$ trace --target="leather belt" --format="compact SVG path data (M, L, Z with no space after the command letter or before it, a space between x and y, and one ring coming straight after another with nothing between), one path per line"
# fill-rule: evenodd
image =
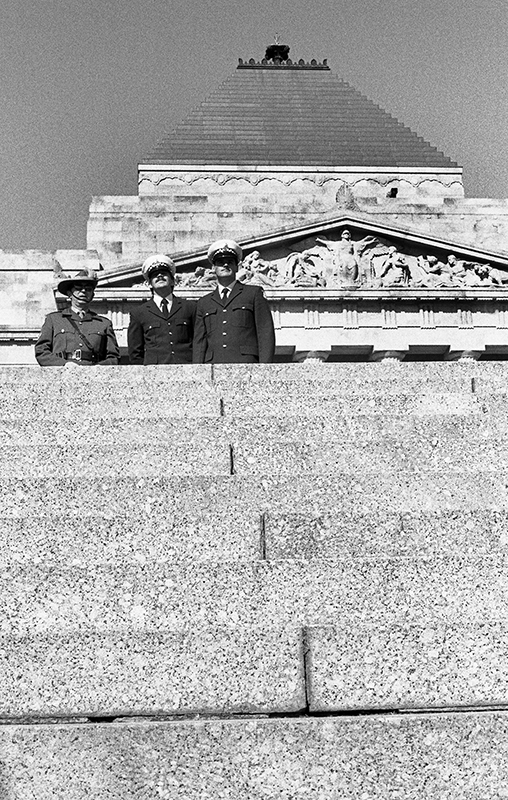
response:
M90 363L97 363L97 358L95 354L91 352L84 351L81 349L77 349L71 352L66 352L64 355L65 360L71 360L80 362L82 361Z

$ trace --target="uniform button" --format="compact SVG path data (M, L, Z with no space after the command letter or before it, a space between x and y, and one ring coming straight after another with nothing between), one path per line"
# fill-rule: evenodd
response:
M227 333L225 330L223 333L224 336L228 334Z
M226 324L228 322L225 320L223 320L223 324Z
M228 346L225 344L223 344L224 349L226 347Z
M81 342L79 342L79 347L82 347L83 345L83 343Z
M223 311L223 313L226 313L227 311L228 310L224 308Z

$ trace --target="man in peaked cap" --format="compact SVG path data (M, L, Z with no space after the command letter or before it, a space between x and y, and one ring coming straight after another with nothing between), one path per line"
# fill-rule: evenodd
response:
M175 264L168 255L156 254L146 259L142 266L142 273L152 292L152 299L131 312L128 334L128 349L130 363L147 365L192 363L192 344L196 311L196 304L174 296L173 291L175 283Z
M90 310L90 304L93 298L97 282L97 274L91 270L82 270L74 276L60 275L57 287L59 292L70 297L70 306L62 312L53 312L48 314L43 324L39 338L35 346L35 356L40 366L70 366L114 365L118 363L119 350L115 334L110 320Z
M242 256L242 250L234 240L220 240L213 243L208 250L208 258L216 274L218 285L214 291L198 300L193 350L193 363L269 363L273 361L275 346L275 337L273 321L269 306L260 287L243 284L235 279Z

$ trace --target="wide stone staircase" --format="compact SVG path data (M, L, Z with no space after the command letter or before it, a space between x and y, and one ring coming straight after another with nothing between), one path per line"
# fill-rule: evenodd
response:
M0 368L0 800L174 800L309 800L508 799L508 364L498 363L389 363L190 367Z

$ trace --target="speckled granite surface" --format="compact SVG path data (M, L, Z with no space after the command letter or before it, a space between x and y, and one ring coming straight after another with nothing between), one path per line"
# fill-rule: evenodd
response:
M129 564L164 563L239 560L253 561L261 557L261 516L250 509L236 508L228 515L220 509L204 511L196 507L194 511L172 513L154 498L137 509L133 507L128 514L118 515L105 506L85 515L54 514L30 516L0 516L0 566L25 564L66 565L70 567L82 567L93 564Z
M189 632L139 633L144 626L142 603L130 607L131 624L128 631L106 635L83 631L70 635L0 638L0 708L2 717L43 716L109 716L159 714L219 713L224 714L265 712L290 713L305 708L302 637L299 630L268 630L257 626L223 629L212 626L200 629L197 619L195 628Z
M474 473L437 472L357 474L347 473L282 476L181 477L177 476L114 478L110 477L31 479L0 478L0 491L2 499L1 517L63 514L89 516L107 508L109 515L144 514L149 516L221 511L232 519L237 510L249 510L253 512L330 514L377 514L380 509L405 512L470 511L481 509L501 510L508 508L508 472L487 471Z
M376 623L386 625L428 622L462 623L501 622L508 618L508 557L482 556L454 556L425 559L376 559L335 561L211 562L133 566L129 564L91 565L82 568L37 564L2 569L0 632L6 634L38 634L95 630L108 631L136 629L150 631L191 630L196 625L247 626L259 623L271 626L333 625L339 620L352 624Z
M338 559L392 556L417 558L450 554L479 556L483 553L505 557L508 546L508 510L496 510L489 509L406 512L395 511L381 506L375 513L363 513L354 511L317 514L293 513L268 513L264 519L265 554L268 560L297 558L304 559Z
M0 368L0 721L20 715L45 718L44 725L0 725L0 799L59 798L239 798L393 800L507 798L506 715L485 710L493 705L508 706L508 461L508 364L330 364L53 370ZM281 718L174 722L51 725L47 717L210 714L276 714ZM450 707L477 712L356 717L326 716L347 710Z
M218 720L90 725L16 726L0 728L0 795L7 800L160 800L226 798L230 800L293 800L299 796L315 800L446 800L501 800L508 797L508 718L505 713L447 714L315 719L286 719Z
M394 709L504 705L508 697L508 628L505 622L491 623L463 624L457 614L457 621L450 624L417 623L410 625L385 625L381 624L339 625L334 628L311 628L306 631L309 706L312 711L327 712L368 709Z

